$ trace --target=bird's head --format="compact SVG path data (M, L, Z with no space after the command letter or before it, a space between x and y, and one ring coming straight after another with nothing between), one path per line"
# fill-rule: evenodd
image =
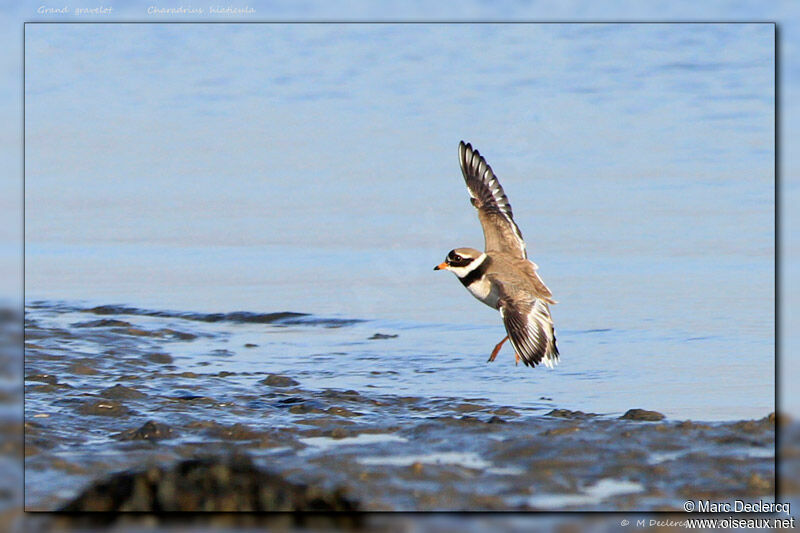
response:
M484 253L472 248L457 248L449 252L444 262L434 267L434 270L448 270L452 271L459 277L465 276L480 264L485 257Z

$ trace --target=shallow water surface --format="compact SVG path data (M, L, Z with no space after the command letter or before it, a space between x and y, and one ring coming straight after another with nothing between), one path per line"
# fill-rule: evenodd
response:
M242 323L218 323L229 343L247 339L262 346L223 360L226 366L266 369L290 366L318 383L432 395L478 396L540 409L549 397L568 408L617 413L635 405L658 409L671 417L714 420L760 417L774 408L773 25L688 25L156 25L33 25L26 34L26 301L61 301L82 306L117 304L143 309L197 313L294 311L325 317L364 320L348 328L297 332ZM430 271L452 247L482 244L482 235L457 167L457 142L462 138L474 143L488 159L506 189L532 258L560 304L552 308L563 362L555 372L512 367L508 346L493 366L483 362L504 333L498 314L474 301L450 274ZM377 331L399 336L380 343L365 340ZM281 339L282 354L265 348L265 339Z

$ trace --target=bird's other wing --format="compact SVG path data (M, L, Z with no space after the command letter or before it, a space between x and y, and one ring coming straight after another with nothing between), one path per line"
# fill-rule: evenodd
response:
M525 365L534 367L538 364L543 363L550 368L557 364L559 357L554 328L547 303L542 299L537 298L531 301L519 301L504 295L500 300L499 308L507 332L513 347Z
M472 203L478 211L479 219L483 228L485 239L485 248L486 252L499 251L525 259L527 256L525 243L518 227L514 221L512 210L505 192L490 167L480 153L462 140L459 145L459 158L462 171Z

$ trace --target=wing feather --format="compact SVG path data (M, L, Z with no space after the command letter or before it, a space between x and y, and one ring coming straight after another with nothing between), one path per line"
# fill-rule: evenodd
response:
M559 357L554 328L547 303L541 299L536 299L531 302L516 302L503 296L500 301L500 310L506 330L513 347L526 366L534 367L538 364L543 363L550 368L557 364Z
M478 211L479 219L483 228L485 240L485 248L486 252L497 251L505 252L523 258L527 258L526 247L521 233L513 218L513 213L507 197L497 178L484 158L468 143L461 141L459 145L459 158L462 171L472 203Z

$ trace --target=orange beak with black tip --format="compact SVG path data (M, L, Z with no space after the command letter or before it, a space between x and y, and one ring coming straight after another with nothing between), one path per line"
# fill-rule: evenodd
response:
M448 268L448 264L446 262L442 262L442 263L434 267L433 270L444 270Z

